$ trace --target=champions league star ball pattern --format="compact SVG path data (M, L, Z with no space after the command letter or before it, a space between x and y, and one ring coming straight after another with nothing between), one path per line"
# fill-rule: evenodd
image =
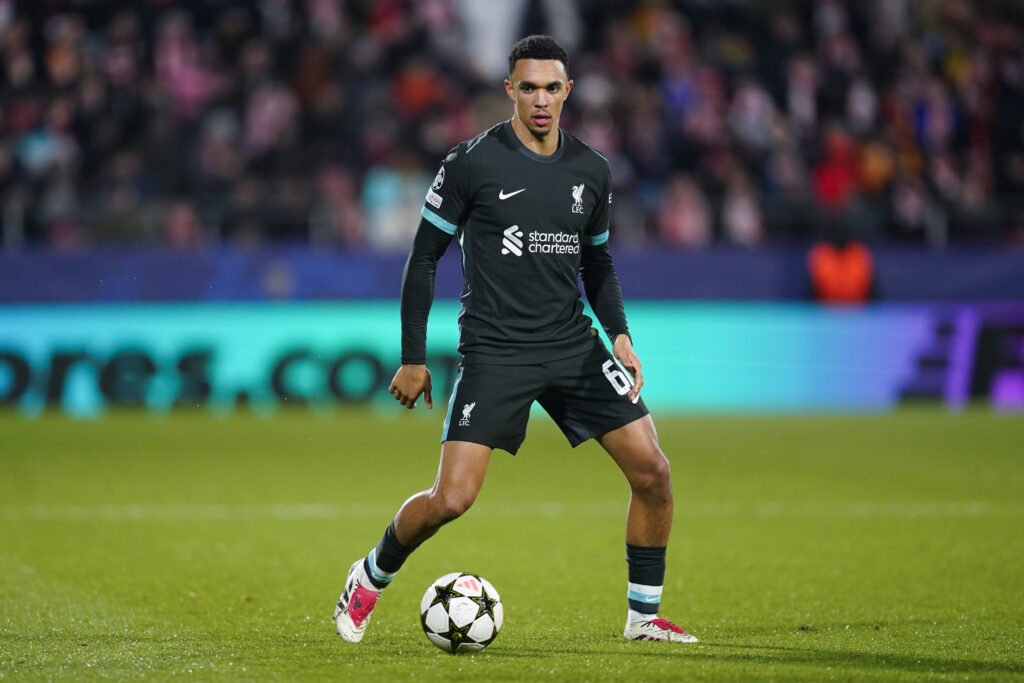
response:
M454 572L445 575L433 582L424 595L420 607L421 623L424 631L430 641L443 650L454 653L478 651L490 644L496 637L503 621L503 608L498 592L487 580L473 574Z

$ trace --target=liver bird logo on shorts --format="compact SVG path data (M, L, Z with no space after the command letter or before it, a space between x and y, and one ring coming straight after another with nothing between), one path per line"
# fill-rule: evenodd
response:
M584 183L579 183L581 184L573 186L572 196L573 196L574 203L571 209L574 214L583 214L583 199Z
M462 427L468 427L471 413L476 404L475 402L471 402L464 405L463 407L462 416L458 424Z

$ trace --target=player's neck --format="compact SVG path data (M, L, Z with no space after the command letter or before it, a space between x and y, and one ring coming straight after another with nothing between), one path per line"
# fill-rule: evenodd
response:
M552 132L543 137L536 137L517 116L513 116L511 120L512 127L517 137L524 146L529 150L539 155L545 156L549 156L553 154L558 150L560 139L560 130L557 125L557 121L553 122Z

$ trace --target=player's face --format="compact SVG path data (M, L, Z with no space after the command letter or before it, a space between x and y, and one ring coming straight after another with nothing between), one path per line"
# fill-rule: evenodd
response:
M511 78L505 81L506 91L514 103L514 116L534 137L542 139L553 130L557 130L563 104L573 85L573 81L569 80L564 64L559 60L520 59L516 63Z

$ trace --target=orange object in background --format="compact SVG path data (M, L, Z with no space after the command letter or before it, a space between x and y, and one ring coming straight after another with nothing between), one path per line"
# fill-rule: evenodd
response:
M842 244L830 243L821 243L812 248L809 254L807 263L815 298L823 303L861 303L867 301L872 293L874 271L872 253L863 245L853 240Z

